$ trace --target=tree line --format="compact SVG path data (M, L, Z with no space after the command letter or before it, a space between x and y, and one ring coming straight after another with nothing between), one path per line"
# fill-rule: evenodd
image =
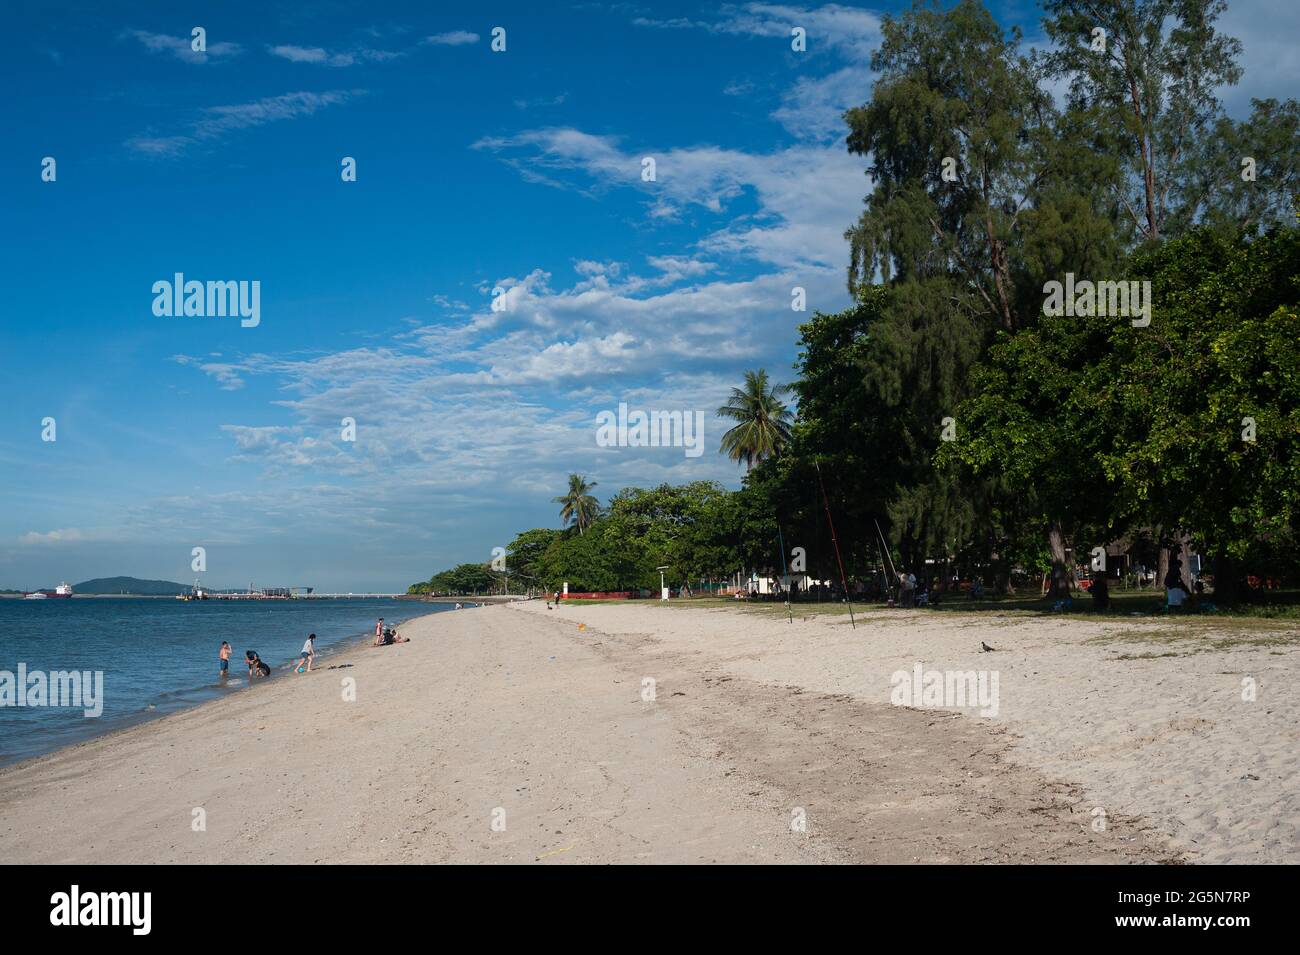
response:
M1240 80L1240 43L1218 30L1223 0L1043 0L1047 51L1028 51L1018 30L1004 30L981 3L966 0L950 8L924 3L883 21L870 99L846 114L848 149L863 158L869 188L860 217L846 231L851 308L801 324L794 380L784 386L753 370L718 413L732 423L720 450L747 468L740 491L709 483L621 490L602 507L578 474L561 498L563 530L526 530L506 550L511 571L547 590L566 580L578 590L657 589L661 565L676 583L727 578L738 571L780 572L794 547L802 548L813 576L839 577L827 511L831 512L847 577L874 579L889 563L918 574L983 576L988 587L1007 588L1014 568L1048 570L1055 595L1068 593L1073 567L1099 547L1165 569L1194 550L1210 560L1219 599L1233 600L1248 573L1295 574L1300 471L1300 107L1295 100L1255 100L1246 119L1228 118L1216 92Z

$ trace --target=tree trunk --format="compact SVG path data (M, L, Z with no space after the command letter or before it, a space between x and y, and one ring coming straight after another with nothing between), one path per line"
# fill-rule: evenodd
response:
M1049 526L1048 535L1048 541L1052 567L1051 572L1051 585L1048 596L1058 599L1068 598L1070 594L1069 584L1070 573L1067 565L1063 530L1059 521L1052 521Z
M987 593L1009 595L1015 593L1011 581L1011 572L1010 562L1001 556L1000 552L993 551L990 556L991 579L984 579L984 586Z
M1161 527L1157 526L1155 532L1158 545L1158 555L1154 583L1155 588L1163 588L1168 573L1169 565L1170 549Z
M1192 538L1190 534L1180 530L1177 534L1179 549L1179 557L1181 561L1181 573L1184 589L1189 595L1194 593L1191 569L1191 548Z
M1170 538L1161 537L1157 573L1157 586L1166 587L1166 580L1169 574L1171 559L1176 557L1179 563L1179 577L1182 587L1189 595L1193 592L1190 573L1191 535L1180 529L1175 529Z
M1214 583L1214 598L1216 603L1225 604L1238 603L1242 599L1243 593L1234 562L1227 554L1216 554L1213 559Z

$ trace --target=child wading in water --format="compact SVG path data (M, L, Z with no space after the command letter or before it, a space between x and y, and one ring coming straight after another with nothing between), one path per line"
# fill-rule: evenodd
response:
M223 641L219 653L219 668L221 677L226 678L229 674L229 662L232 652L229 642Z
M296 668L296 672L302 673L305 667L306 672L311 672L315 655L314 642L316 635L312 632L305 642L300 655L301 661Z

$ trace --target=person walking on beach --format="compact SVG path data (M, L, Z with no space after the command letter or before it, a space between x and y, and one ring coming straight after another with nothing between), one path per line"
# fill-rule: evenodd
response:
M374 646L378 646L382 644L384 637L384 618L380 617L376 623L375 632L375 639Z
M219 652L219 665L220 675L223 679L227 677L229 673L229 662L232 652L232 648L228 642L223 641Z
M305 667L306 672L311 672L315 656L314 642L316 638L315 634L311 633L305 642L300 655L301 660L295 672L302 673Z

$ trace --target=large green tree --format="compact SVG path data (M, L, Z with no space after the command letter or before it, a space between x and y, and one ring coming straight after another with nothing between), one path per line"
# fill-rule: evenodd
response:
M548 528L538 528L519 533L507 548L507 564L511 572L533 583L539 582L541 577L540 560L547 549L563 532Z
M1261 552L1275 555L1294 545L1300 481L1300 229L1280 229L1256 238L1205 227L1143 251L1132 261L1130 279L1151 281L1155 305L1149 329L1107 316L1044 317L1036 329L998 344L977 377L977 392L960 410L972 434L949 452L980 473L996 473L1019 487L1041 489L1050 500L1072 500L1076 530L1100 544L1128 529L1152 528L1185 535L1218 559L1220 596L1230 597L1239 562Z
M999 490L996 483L933 465L940 439L962 441L969 428L955 410L971 393L971 372L998 335L1013 336L1038 322L1045 280L1067 270L1091 275L1113 268L1123 248L1114 228L1119 208L1103 187L1121 174L1117 162L1092 148L1079 117L1058 111L1041 81L1041 68L1022 50L1019 31L1005 32L980 3L968 0L949 9L919 3L902 16L883 19L881 45L871 61L879 76L868 104L848 112L850 150L868 157L873 187L858 223L846 233L851 243L850 288L877 313L872 345L863 356L867 403L860 413L879 416L884 408L893 408L888 460L902 480L885 502L894 539L913 568L924 556L952 557L976 537L992 543ZM1062 502L1051 502L1038 515L1062 579L1065 563L1063 526L1049 511L1069 511ZM885 285L890 294L875 300L862 299L861 289L874 283ZM1006 508L1022 508L1031 501L1021 493Z

